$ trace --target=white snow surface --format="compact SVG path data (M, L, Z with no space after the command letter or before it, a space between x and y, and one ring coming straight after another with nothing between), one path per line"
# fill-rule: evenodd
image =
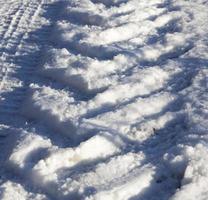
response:
M208 200L208 37L208 2L204 0L61 0L0 0L0 196L0 200L169 200Z

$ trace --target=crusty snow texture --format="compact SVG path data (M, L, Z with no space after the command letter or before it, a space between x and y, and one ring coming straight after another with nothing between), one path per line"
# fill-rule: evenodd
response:
M0 0L0 200L169 200L208 200L208 52L208 2L203 0L61 0Z

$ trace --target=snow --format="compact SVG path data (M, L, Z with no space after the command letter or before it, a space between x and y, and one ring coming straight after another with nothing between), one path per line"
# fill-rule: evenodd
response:
M0 196L2 200L35 200L47 200L48 198L44 195L40 194L36 194L29 192L28 192L21 186L22 185L14 182L8 181L4 183L3 183L0 188Z
M58 0L0 0L0 149L0 200L44 200L48 199L67 200L179 200L208 200L208 166L208 135L208 28L207 24L208 12L208 3L204 0L181 1L173 0Z
M16 170L21 173L22 171L23 175L31 165L33 165L34 159L35 161L36 154L41 156L41 154L51 146L52 146L51 142L41 137L31 133L21 133L23 134L19 137L21 138L17 143L17 144L8 160L8 163L7 163L9 167L13 168L14 172ZM33 156L34 154L34 158Z
M98 136L98 135L91 138L86 142L85 143L81 143L79 147L77 147L74 149L60 149L56 150L49 155L48 157L43 160L41 160L36 164L32 170L32 173L35 180L38 176L42 180L39 180L40 184L44 184L45 182L50 181L54 179L56 179L56 173L59 169L64 168L70 168L74 166L79 164L81 162L85 162L85 161L89 162L96 159L102 159L106 157L114 154L118 152L119 150L113 143L109 141L104 137ZM90 147L92 147L96 148L96 151Z
M206 199L207 195L206 187L207 183L207 179L208 171L206 166L207 160L207 145L202 144L204 143L200 143L193 147L189 147L186 149L186 153L189 160L186 168L185 171L183 179L182 184L181 190L178 190L174 196L171 199L175 200L180 199L195 199L199 197L201 198L199 199Z
M149 186L153 176L154 172L151 168L145 167L145 170L141 169L140 170L140 174L136 174L134 178L131 179L126 183L120 186L118 186L108 191L105 191L98 193L94 196L92 196L86 199L93 199L97 200L98 199L102 200L107 199L111 200L116 199L127 199L141 192L147 187Z

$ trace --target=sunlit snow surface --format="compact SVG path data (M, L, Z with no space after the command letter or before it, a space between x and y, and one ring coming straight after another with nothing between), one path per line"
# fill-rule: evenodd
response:
M0 200L175 200L208 200L208 26L208 2L203 0L58 0L0 0Z

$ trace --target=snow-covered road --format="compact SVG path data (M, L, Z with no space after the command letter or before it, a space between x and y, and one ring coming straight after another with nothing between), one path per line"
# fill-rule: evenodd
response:
M201 0L92 0L0 0L0 196L0 200L169 200L208 200L208 195L208 43L208 1Z

